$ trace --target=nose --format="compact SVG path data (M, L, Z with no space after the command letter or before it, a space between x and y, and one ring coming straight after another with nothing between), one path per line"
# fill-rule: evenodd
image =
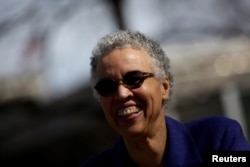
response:
M123 84L119 84L119 85L117 89L116 95L115 95L117 99L121 100L126 99L129 97L133 95L133 93L130 89L125 87Z

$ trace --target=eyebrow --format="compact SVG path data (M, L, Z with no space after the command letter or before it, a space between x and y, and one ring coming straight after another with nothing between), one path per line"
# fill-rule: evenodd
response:
M140 70L132 70L127 72L123 75L122 74L122 79L123 79L125 75L136 72L144 72ZM97 80L97 82L102 80L107 79L117 80L117 79L110 77L102 77L104 78L99 78L101 79Z

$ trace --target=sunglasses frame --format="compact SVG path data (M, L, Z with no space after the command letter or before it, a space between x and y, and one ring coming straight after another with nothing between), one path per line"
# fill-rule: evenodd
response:
M119 84L121 84L125 87L129 89L135 89L140 87L146 79L150 77L154 77L154 73L148 72L136 71L132 71L125 74L122 79L118 80L117 80L110 78L104 78L98 81L94 87L98 94L105 97L111 96L117 91ZM108 82L112 85L108 91ZM128 83L132 81L133 81L132 83ZM133 80L134 78L134 81Z

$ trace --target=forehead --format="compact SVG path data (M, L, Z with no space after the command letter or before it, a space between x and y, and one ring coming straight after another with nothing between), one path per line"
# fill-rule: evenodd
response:
M148 71L148 72L152 71L152 67L150 62L150 58L148 54L143 50L131 48L123 48L121 49L116 49L105 55L99 60L97 67L97 75L113 75L120 74L122 75L129 71L137 70L144 71Z

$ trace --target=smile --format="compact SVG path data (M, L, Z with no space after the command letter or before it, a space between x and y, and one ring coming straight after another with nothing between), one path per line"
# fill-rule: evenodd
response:
M121 117L127 117L133 114L138 113L141 109L140 108L136 106L131 106L133 107L128 107L124 109L119 110L118 112L118 116Z

